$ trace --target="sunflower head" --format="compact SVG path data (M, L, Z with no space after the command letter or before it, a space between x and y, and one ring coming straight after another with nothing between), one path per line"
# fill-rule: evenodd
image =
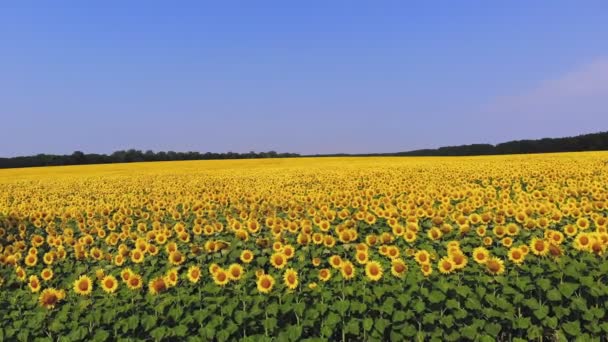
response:
M92 292L93 284L91 278L85 275L81 275L78 279L74 281L73 288L76 293L82 296L86 296L90 294Z
M263 274L258 278L257 283L257 288L259 292L264 293L269 293L272 289L275 283L275 282L274 278L270 275L266 274Z

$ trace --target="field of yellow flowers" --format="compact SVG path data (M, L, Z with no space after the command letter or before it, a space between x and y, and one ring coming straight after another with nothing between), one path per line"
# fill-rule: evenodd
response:
M0 170L0 340L36 341L115 340L261 341L384 340L458 341L600 340L608 334L608 262L605 255L608 244L608 152L535 155L436 158L318 158L144 163Z

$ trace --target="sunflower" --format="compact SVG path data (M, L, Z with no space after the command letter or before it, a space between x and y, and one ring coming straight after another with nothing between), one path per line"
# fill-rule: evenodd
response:
M299 283L298 276L297 272L292 268L290 268L285 271L283 279L285 285L288 289L292 290L296 289Z
M111 294L115 292L118 286L118 282L116 278L115 277L111 275L106 275L101 281L101 286L104 292Z
M371 261L366 264L365 271L367 278L372 281L377 281L381 279L383 274L382 266L378 262L374 261Z
M369 257L368 252L366 249L365 251L359 250L361 251L357 251L355 259L357 262L358 263L363 265L367 263Z
M500 274L504 273L505 269L503 260L499 258L495 257L490 257L486 262L486 268L488 272L494 275L500 275Z
M85 275L81 275L78 279L74 281L73 288L76 293L83 296L89 295L92 291L93 285L91 278Z
M31 275L29 278L28 286L29 286L31 291L34 293L36 293L40 291L40 282L39 278L35 275Z
M462 253L461 252L457 252L450 255L448 257L452 262L455 269L462 269L467 265L468 261L467 257Z
M270 275L266 274L263 274L258 278L257 283L257 288L259 292L264 293L269 293L272 289L275 283L275 282L274 278Z
M400 252L397 246L389 246L387 249L386 255L391 259L395 259L400 257Z
M439 228L433 227L427 233L428 238L434 241L439 240L442 236L443 234Z
M341 267L342 261L341 257L337 255L334 255L329 258L329 262L331 266L335 269L339 269Z
M44 268L41 273L41 277L43 281L48 281L52 279L54 274L53 273L52 269L48 268Z
M156 277L150 281L148 286L150 294L155 295L156 295L167 290L168 288L164 278L162 277Z
M356 272L354 266L351 261L346 260L341 263L340 271L344 279L348 280L352 279L355 275Z
M586 218L582 217L582 218L577 219L576 224L579 230L584 230L588 228L589 228L590 224L589 220Z
M62 290L58 290L54 288L47 288L40 293L39 300L39 304L43 307L47 309L53 309L57 304L57 303L65 298L65 292Z
M133 273L132 273L129 278L127 282L126 280L127 287L132 290L136 290L141 288L143 284L142 278L140 275Z
M330 269L324 268L320 270L319 271L318 276L321 281L327 282L331 277L331 273Z
M431 275L433 271L433 270L430 263L429 265L428 263L426 264L422 264L420 265L421 271L425 277L427 277Z
M564 231L564 232L567 236L571 237L575 236L578 232L578 228L575 225L569 224L563 227Z
M128 283L129 278L135 273L129 268L126 268L121 271L120 276L123 281L123 282Z
M165 281L168 287L172 287L176 286L179 280L178 270L177 268L173 268L169 270L168 270L165 276Z
M285 255L280 252L276 252L271 255L270 262L272 266L278 269L280 269L284 268L287 262L287 257L286 259Z
M288 260L294 257L295 253L295 250L293 246L291 245L285 245L283 248L282 252L284 255Z
M242 262L247 264L251 263L254 257L253 251L245 249L247 250L243 250L240 255L240 259Z
M403 237L407 243L412 243L416 240L417 236L415 232L409 230L404 233Z
M187 272L187 279L192 283L196 283L199 281L201 274L201 270L199 266L190 266Z
M454 263L451 258L447 257L443 257L443 258L439 260L438 267L439 272L443 274L449 274L455 271L456 267Z
M538 256L546 256L549 250L549 243L547 243L544 239L540 239L535 237L531 239L530 245L530 249L532 253Z
M240 280L244 273L244 271L243 267L239 264L234 263L229 266L228 271L228 275L230 279L231 280L236 281Z
M28 267L32 267L36 265L38 260L37 256L34 254L28 254L25 259L25 263Z
M185 260L185 258L181 252L177 250L170 252L169 257L169 261L172 265L177 266L181 265Z
M525 258L525 254L521 251L521 249L517 247L512 247L508 252L508 259L514 263L517 264L521 264L523 263Z
M100 268L95 271L95 275L98 280L101 280L104 276L105 278L105 270L104 270L101 268Z
M402 278L405 273L406 273L408 268L404 261L402 259L396 258L391 261L391 274L396 277L401 278Z
M417 251L414 255L414 257L417 263L421 265L428 264L430 263L430 253L425 250L419 250L421 251Z
M575 249L583 251L588 250L589 250L593 241L593 239L591 235L587 233L583 232L582 232L575 236L574 244L573 245Z
M230 277L226 271L227 270L221 269L223 268L218 268L213 274L212 272L212 277L215 284L222 286L226 285L230 279Z
M144 253L138 249L136 249L131 252L131 261L138 264L143 262L144 260Z

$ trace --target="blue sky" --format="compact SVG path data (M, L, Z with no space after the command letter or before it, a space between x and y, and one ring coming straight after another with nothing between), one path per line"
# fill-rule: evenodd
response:
M494 143L514 139L574 135L608 129L608 1L429 1L423 2L389 1L164 1L14 1L0 4L0 156L81 151L105 153L128 148L185 151L239 152L272 150L303 153L390 152L468 143Z

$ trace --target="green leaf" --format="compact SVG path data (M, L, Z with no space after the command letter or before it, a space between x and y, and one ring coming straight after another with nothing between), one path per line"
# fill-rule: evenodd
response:
M359 336L360 333L359 328L359 324L358 320L354 319L352 319L346 324L345 331L348 335L349 334L356 336Z
M475 291L480 299L482 299L486 293L487 291L487 289L486 288L482 286L478 286L475 290Z
M97 341L101 342L105 341L109 338L110 334L106 330L100 329L96 329L95 335L93 337L93 341Z
M527 307L532 310L535 310L541 307L540 303L534 298L526 298L522 303Z
M330 312L325 321L325 325L328 326L333 329L335 328L337 324L341 322L341 317L335 313L334 312Z
M415 312L420 313L423 311L424 311L425 307L426 307L424 302L420 300L417 300L413 307Z
M574 337L580 335L581 331L580 330L580 322L578 321L570 321L572 322L563 323L562 325L562 329L569 335Z
M364 330L369 332L373 326L374 321L370 318L365 318L363 321L363 326Z
M533 325L529 327L527 331L527 338L529 338L531 340L540 338L543 334L543 330L542 328L538 326Z
M435 304L443 302L446 298L445 294L439 291L436 290L432 290L434 291L431 291L428 298L430 302Z
M537 309L533 311L535 317L541 320L547 316L549 312L549 308L546 306L542 306Z
M298 341L300 338L302 334L302 328L301 326L291 325L287 330L287 335L290 341Z
M180 337L185 337L188 332L188 327L184 325L178 325L178 326L172 329L175 336Z
M305 303L297 303L293 305L294 312L299 316L302 317L305 309Z
M343 316L345 315L348 310L350 306L350 302L348 301L340 301L342 300L335 302L334 306L339 314Z
M418 331L416 327L414 325L408 324L406 323L403 329L402 330L402 334L406 336L407 337L411 337L415 336Z
M445 327L449 329L450 328L454 325L454 317L450 315L446 315L446 316L441 317L440 321Z
M270 318L264 319L263 324L264 328L268 330L269 331L273 331L277 326L277 319L273 317L268 317Z
M141 323L142 325L146 331L150 330L151 329L156 325L156 321L157 321L156 317L152 315L146 315L142 317Z
M274 316L276 316L278 312L279 308L279 307L277 303L272 303L266 307L266 311L269 315Z
M452 309L456 309L459 308L459 302L453 299L448 299L445 304L446 308Z
M552 281L548 279L544 278L536 281L536 284L544 291L546 291L552 287Z
M514 319L513 324L514 322L514 327L520 329L528 329L531 324L531 322L530 317L518 317Z
M473 340L476 338L477 334L477 326L475 325L469 325L461 329L461 335L470 339Z
M556 302L561 301L562 296L561 295L560 291L559 291L556 289L552 289L547 292L547 299L549 299L551 301Z
M406 318L406 313L402 311L395 311L392 318L392 322L397 323L399 323L405 321L407 317Z
M544 325L552 329L556 329L558 324L558 319L555 317L546 317L543 321Z
M501 325L497 323L486 323L484 327L484 331L485 331L493 337L495 338L499 333L501 329Z
M573 294L579 287L579 285L575 283L562 283L558 285L558 289L563 296L567 298L570 298Z
M378 318L380 319L377 319L374 325L374 328L379 332L383 334L386 328L390 323L389 321L383 318Z

